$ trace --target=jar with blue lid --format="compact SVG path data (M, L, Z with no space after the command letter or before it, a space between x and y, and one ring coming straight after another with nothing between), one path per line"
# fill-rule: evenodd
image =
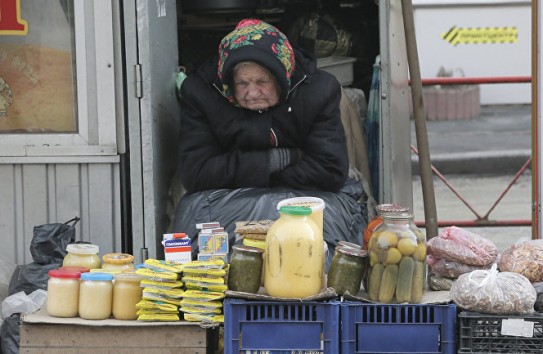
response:
M84 319L93 320L101 320L110 318L112 313L113 283L113 275L111 274L97 272L81 273L81 281L79 299L79 316Z

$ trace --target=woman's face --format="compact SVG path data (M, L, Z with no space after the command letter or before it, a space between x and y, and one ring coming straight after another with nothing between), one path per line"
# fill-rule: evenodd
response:
M263 110L276 105L279 101L279 88L273 75L265 67L253 62L245 62L235 68L233 77L234 87L234 95L236 100L241 107L252 110Z

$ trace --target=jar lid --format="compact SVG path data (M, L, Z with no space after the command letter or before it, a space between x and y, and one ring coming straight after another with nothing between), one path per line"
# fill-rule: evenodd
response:
M321 211L325 209L325 203L323 199L316 197L295 197L293 198L285 199L281 201L277 204L277 210L284 206L303 206L311 208L312 211L315 212Z
M250 246L242 245L235 245L231 247L234 249L232 250L236 250L244 252L257 253L263 253L263 250L259 248Z
M359 249L357 250L352 248L339 246L335 249L340 253L353 256L360 257L362 258L367 257L367 251L365 250Z
M66 249L68 253L77 254L98 254L99 252L99 246L94 244L78 243L74 243L67 245Z
M117 264L125 264L132 263L134 259L134 256L129 254L123 253L109 253L104 255L103 255L102 259L104 263Z
M74 266L62 266L58 268L58 270L69 271L77 272L82 273L89 272L90 270L90 269L86 267Z
M400 212L402 213L386 213L382 215L384 219L391 220L412 220L414 217L412 213L404 212Z
M350 248L357 250L363 249L362 248L361 246L351 242L345 241L344 242L343 240L338 242L338 246L340 246Z
M87 281L85 280L96 281L110 281L114 278L112 274L96 272L90 272L88 273L82 273L81 275L81 279Z
M406 206L401 204L394 203L390 203L388 204L380 204L376 207L378 211L382 213L395 212L409 212L409 207Z
M56 270L52 270L48 271L48 273L49 277L62 278L79 279L82 274L81 272L77 271L70 270L54 269ZM87 273L82 273L85 274Z
M312 212L311 208L302 206L281 206L279 210L280 213L292 215L310 215Z
M140 282L144 277L136 273L120 273L114 275L114 279L117 280L125 281Z

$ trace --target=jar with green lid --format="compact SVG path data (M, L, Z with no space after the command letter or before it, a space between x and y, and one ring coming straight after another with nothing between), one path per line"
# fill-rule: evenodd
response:
M101 268L101 260L98 254L99 252L99 246L93 244L83 243L75 243L67 245L66 249L68 253L64 258L63 262L63 266L74 266L83 267L91 269Z
M424 235L416 226L413 221L413 215L409 213L384 213L383 222L373 233L368 245L370 270L368 277L368 292L370 300L385 303L421 303L425 282L426 267L425 263L426 255L426 240Z
M324 260L324 242L321 230L310 217L312 211L309 207L289 206L284 206L279 209L280 218L271 225L266 238L266 260L264 286L268 294L272 296L288 298L303 298L318 294L323 286Z
M255 247L240 245L234 245L228 272L228 289L230 290L251 293L257 293L261 285L261 281L263 262L263 250L259 248Z
M328 287L332 287L338 295L343 295L347 292L352 295L357 295L360 290L362 281L367 267L367 252L358 248L342 246L338 246L335 250L330 266L327 281Z

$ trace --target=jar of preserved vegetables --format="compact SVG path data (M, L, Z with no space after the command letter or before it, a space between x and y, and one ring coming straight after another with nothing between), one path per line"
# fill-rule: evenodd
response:
M63 262L63 266L74 266L83 267L91 269L101 268L101 261L98 255L99 251L99 246L93 244L83 243L75 243L67 245L66 249L68 253L64 258Z
M390 303L394 302L421 303L425 281L426 268L425 264L426 252L426 240L424 235L416 226L413 221L413 215L409 213L383 213L383 222L373 233L368 245L368 249L370 269L368 279L368 292L371 300L383 303Z
M111 274L95 272L81 273L81 279L79 305L79 316L84 319L95 320L101 320L110 318L112 311L112 305L113 285L112 281L113 277Z
M72 270L61 270L57 269L48 271L48 284L47 289L48 293L47 300L47 311L50 316L57 317L77 317L78 313L78 309L80 285L80 278L81 272Z
M257 293L261 284L263 261L263 250L259 248L255 247L240 245L234 245L228 273L228 289L236 291L251 293Z
M402 213L409 212L409 208L403 205L394 203L388 204L381 204L376 207L377 215L373 219L369 221L363 234L363 239L362 248L366 251L368 248L368 244L372 234L382 223L383 219L382 215L385 213Z
M324 262L324 240L319 227L310 217L311 209L307 207L291 206L284 206L279 209L280 217L272 225L268 232L266 240L266 260L264 286L269 295L288 298L302 298L319 293L323 282Z
M348 292L352 295L357 295L360 290L362 280L367 268L367 252L358 248L347 246L343 246L339 245L335 250L330 266L328 274L328 286L334 288L337 294L342 295Z

